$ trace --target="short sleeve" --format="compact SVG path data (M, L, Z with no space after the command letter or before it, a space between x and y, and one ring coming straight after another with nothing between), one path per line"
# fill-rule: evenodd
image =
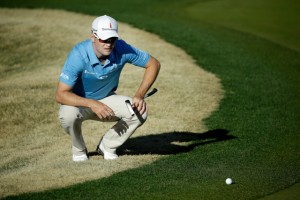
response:
M125 56L127 62L134 65L141 67L145 67L148 62L150 58L150 57L149 53L146 52L133 46L126 43L126 42L122 40L118 43L118 47L116 48L120 49Z
M71 52L70 52L64 65L61 73L59 79L62 82L72 87L74 86L79 76L82 72L83 68L83 64L84 64L79 53L76 48L73 48Z

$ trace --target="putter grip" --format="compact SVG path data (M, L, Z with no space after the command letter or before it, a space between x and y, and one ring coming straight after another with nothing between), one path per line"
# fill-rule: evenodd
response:
M154 94L158 91L156 88L153 88L153 90L147 94L146 94L144 98L146 98Z

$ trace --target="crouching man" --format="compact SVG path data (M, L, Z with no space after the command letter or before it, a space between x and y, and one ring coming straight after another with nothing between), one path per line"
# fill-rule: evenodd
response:
M147 53L127 43L119 38L117 20L105 15L96 18L92 23L91 38L81 42L74 46L68 56L60 74L59 81L56 93L56 101L60 104L59 119L64 130L71 136L72 144L73 161L84 161L88 160L88 153L82 133L82 122L86 120L96 120L100 122L114 121L117 123L102 136L96 150L107 160L113 160L118 158L116 151L134 132L136 129L144 123L147 117L147 106L144 97L147 92L155 81L160 69L160 65L159 61ZM123 68L126 63L130 63L134 65L145 69L143 78L135 93L132 98L128 96L124 96L116 94L120 75ZM132 105L139 115L132 116L125 102L127 100L131 101ZM136 77L128 77L129 80Z

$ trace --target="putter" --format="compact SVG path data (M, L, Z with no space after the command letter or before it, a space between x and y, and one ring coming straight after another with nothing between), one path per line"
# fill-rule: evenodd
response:
M132 117L134 115L135 113L135 112L132 107L132 105L129 100L125 100L126 105ZM158 90L155 88L153 88L153 90L145 95L144 98L144 99L151 96L157 92Z

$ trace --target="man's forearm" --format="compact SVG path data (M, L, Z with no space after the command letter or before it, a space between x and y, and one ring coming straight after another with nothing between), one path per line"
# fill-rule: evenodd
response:
M56 101L61 104L73 106L80 106L87 107L91 107L93 99L89 99L82 97L81 97L73 93L68 91L63 91L65 92L58 92L56 96Z
M135 97L143 98L147 92L153 84L155 81L158 75L160 68L160 64L156 59L152 57L151 59L152 59L148 66L146 67L144 75L142 82L135 95Z

